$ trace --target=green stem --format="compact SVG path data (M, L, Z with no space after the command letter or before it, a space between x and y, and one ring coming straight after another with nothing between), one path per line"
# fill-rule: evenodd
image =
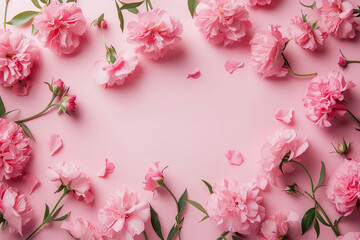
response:
M308 176L310 180L312 192L314 193L314 186L312 178L309 172L306 168L305 166L298 162L293 160L288 161L291 162L292 162L298 165L302 168L304 169Z
M177 213L178 213L176 218L177 230L179 240L181 240L180 229L180 223L179 225L180 217L180 211L179 207L178 202L175 196L172 192L167 186L164 182L162 186L167 190L174 200L176 204L177 209Z
M318 74L318 73L303 74L298 74L294 72L290 66L291 65L288 65L289 69L290 72L295 76L301 77L314 76Z
M341 235L332 223L330 219L320 204L315 200L317 202L315 202L317 206L324 216L330 226L332 230L336 236L337 237Z
M48 105L40 112L39 113L29 117L19 120L15 121L17 123L25 122L38 117L45 113L48 109L54 106L57 106L54 104L52 104L55 99L58 96L55 94L53 94L52 98Z
M143 235L145 240L149 240L148 239L147 235L145 231L143 231L142 234Z
M346 110L349 115L360 125L360 121L351 111L347 109L348 110Z
M360 63L360 60L346 60L348 64L349 63Z
M178 212L179 211L178 202L175 196L172 192L167 186L164 182L162 186L167 190L174 200L176 204L177 208Z
M10 0L5 0L5 4L4 19L4 24L3 22L4 26L4 29L6 29L6 21L7 15L8 1Z

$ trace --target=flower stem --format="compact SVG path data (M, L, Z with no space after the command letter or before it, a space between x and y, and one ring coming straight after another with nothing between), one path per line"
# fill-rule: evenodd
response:
M348 110L346 110L349 115L360 125L360 119L355 116L351 111L347 109Z
M348 64L349 63L360 63L360 60L346 60Z
M179 240L181 240L180 229L180 221L179 223L180 219L180 211L179 207L178 202L175 196L172 192L167 186L164 182L162 185L166 190L167 190L174 200L176 204L178 216L177 214L178 217L176 217L177 231Z
M6 21L7 15L8 1L10 0L5 0L5 4L4 19L4 24L3 22L4 26L4 29L6 29Z
M145 231L143 231L142 234L143 235L145 240L149 240L148 239L147 235Z
M318 74L319 73L314 72L316 73L304 74L299 74L294 72L290 66L291 65L288 65L289 69L290 72L295 76L301 77L314 76Z

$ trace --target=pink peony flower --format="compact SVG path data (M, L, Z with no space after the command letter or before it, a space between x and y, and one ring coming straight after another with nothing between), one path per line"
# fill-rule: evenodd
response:
M299 138L293 129L278 129L273 136L268 137L265 143L261 149L261 164L264 171L266 172L268 180L274 185L277 186L277 182L276 178L282 174L282 173L279 167L284 157L289 154L288 160L298 160L298 157L306 151L309 145L306 138ZM294 171L294 166L291 164L283 164L283 171L285 175Z
M320 24L324 31L328 33L333 35L338 38L355 38L355 30L358 25L355 21L355 18L353 14L353 8L352 4L348 1L344 0L317 0L317 8L319 9L321 17L320 20Z
M67 230L72 237L76 239L89 240L104 240L106 239L105 234L102 230L95 226L91 223L81 218L77 218L76 220L70 221L66 221L62 223L61 228Z
M349 159L345 159L343 163L337 169L333 176L330 179L329 183L327 187L327 196L330 201L335 204L335 207L338 212L343 215L346 216L350 215L354 210L360 201L360 163L354 160Z
M247 0L247 1L250 6L261 5L266 5L271 3L271 0Z
M299 218L298 214L294 212L290 212L289 215L285 215L285 214L281 212L277 212L265 221L263 222L260 230L260 234L263 240L279 240L284 239L284 238L288 233L291 224L297 222Z
M284 65L284 59L282 53L285 44L288 40L287 38L283 38L281 32L277 29L281 26L275 25L269 25L268 30L257 33L250 42L251 48L251 63L256 72L260 73L264 77L270 77L272 76L281 77L285 76L288 72L288 67Z
M252 26L249 20L249 14L244 5L243 1L233 0L201 0L196 8L195 23L204 37L211 42L217 44L222 43L226 46L232 43L241 41L246 34L246 33Z
M343 236L338 237L336 240L359 240L360 238L360 232L349 232L347 233Z
M343 116L346 112L347 106L343 103L344 97L343 93L347 90L351 88L355 87L355 85L352 81L346 82L343 75L339 72L334 70L325 75L319 75L314 78L311 82L303 98L303 102L305 107L307 108L306 113L307 118L315 123L320 127L330 127L331 125L330 120L336 115Z
M76 199L84 199L88 203L93 201L94 197L90 191L91 185L90 179L85 174L80 168L73 164L68 164L64 162L60 162L54 167L49 167L47 172L50 180L56 183L56 187L58 188L62 185L69 189L73 194Z
M143 182L144 186L144 190L153 191L158 187L160 186L158 182L156 181L163 180L164 178L163 173L159 168L159 162L154 162L155 168L149 168L148 172L146 173L145 178Z
M37 47L31 39L18 32L12 32L9 30L0 29L0 84L6 87L12 87L14 91L17 95L26 95L28 87L31 87L31 82L25 85L19 86L23 80L26 84L28 81L26 78L30 75L34 62L39 59L39 55ZM27 88L21 91L20 91L23 87Z
M128 28L129 32L127 40L130 43L136 45L135 49L136 53L139 53L151 59L158 59L164 56L169 50L174 48L180 37L183 31L183 27L178 18L169 16L164 10L155 9L150 12L146 12L138 14L138 22L132 21L128 23Z
M96 61L93 71L93 77L97 84L105 85L105 87L111 87L115 85L123 85L126 79L135 69L138 64L138 57L135 53L131 51L126 51L122 56L118 56L114 64L109 63L104 61Z
M86 32L86 20L80 8L74 2L68 3L61 3L58 1L51 1L51 3L43 8L40 14L35 17L33 23L35 27L38 31L36 35L40 42L46 47L58 55L69 54L75 51L78 47L80 43L80 37Z
M0 180L13 178L21 175L29 160L32 152L30 141L31 143L31 139L27 137L19 125L13 122L9 122L3 118L0 118Z
M213 189L214 193L210 197L206 206L208 214L211 220L215 221L218 226L224 231L236 232L242 234L249 234L255 232L259 227L265 216L265 209L261 204L263 199L262 194L262 190L264 190L267 184L265 180L266 179L258 178L253 181L248 183L240 184L236 181L230 181L226 179L219 185L214 185Z
M32 217L32 209L27 199L23 193L16 189L8 186L0 181L0 212L3 218L7 223L7 227L11 233L19 233L22 237L22 227L30 221Z
M289 33L291 37L295 40L296 44L305 49L313 51L317 49L318 45L322 46L325 39L326 39L327 35L326 33L321 31L318 27L313 28L308 21L304 21L301 17L297 16L295 16L291 21L291 23L288 28Z
M109 237L120 239L133 240L135 235L139 235L144 231L145 227L145 222L149 219L150 215L150 209L149 205L147 201L142 199L139 194L132 192L126 189L116 192L113 196L109 198L105 207L99 210L98 215L99 220L103 226L107 229Z

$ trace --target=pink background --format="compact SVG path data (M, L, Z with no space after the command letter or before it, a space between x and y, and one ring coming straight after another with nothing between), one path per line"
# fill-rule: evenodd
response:
M28 96L22 97L15 96L9 89L0 88L0 94L8 109L18 108L22 111L7 118L13 121L40 111L49 100L51 94L42 82L61 77L71 88L71 93L77 95L78 111L71 117L57 115L55 111L28 123L36 140L33 149L33 155L27 171L39 176L41 185L29 198L34 211L34 218L24 229L25 237L39 224L43 215L45 201L52 207L60 195L53 195L55 188L46 175L46 169L61 160L78 164L92 179L95 202L89 205L70 198L65 199L63 212L72 211L71 218L82 217L98 225L97 213L111 194L118 188L127 187L142 194L158 211L165 236L173 224L176 208L170 196L161 189L152 199L152 193L142 190L142 181L147 169L156 161L160 161L162 167L169 166L165 173L167 183L178 197L187 187L190 198L204 204L210 195L200 179L205 179L213 184L226 177L243 182L251 179L260 172L259 151L266 137L279 128L287 126L275 120L274 115L281 108L295 108L295 120L292 126L300 136L307 135L311 146L301 158L317 181L320 168L320 160L325 162L328 176L342 162L342 156L332 153L331 143L338 144L343 137L352 142L350 157L359 159L359 133L354 130L355 125L349 117L334 119L332 128L320 129L306 118L301 99L310 79L290 76L283 79L263 79L253 71L249 63L250 56L249 39L257 32L266 28L267 24L282 24L281 31L287 36L287 25L292 17L300 14L301 7L297 0L274 0L270 6L249 8L253 28L240 44L230 47L212 45L202 38L189 14L185 0L153 0L153 5L166 10L169 14L180 18L184 28L183 39L179 47L161 61L152 61L142 58L139 67L124 86L106 90L95 83L91 76L91 70L95 61L106 57L100 30L90 27L90 22L104 12L108 22L107 41L120 51L129 47L126 41L126 33L121 33L114 3L110 0L88 1L79 0L78 3L89 23L79 51L69 56L58 57L46 49L41 49L41 59L33 70L32 76L33 85ZM359 39L339 41L331 37L326 40L326 46L313 53L303 50L292 41L288 46L285 53L294 70L300 73L318 72L324 74L333 69L342 71L347 79L359 83L360 65L350 65L344 72L336 65L340 47L349 59L359 58ZM296 181L303 189L309 189L309 183L300 168L297 173L281 178L279 187L272 187L264 195L267 217L280 209L286 212L295 211L301 216L314 204L303 197L289 196L283 191L285 185ZM204 215L189 205L185 210L185 220L182 232L183 239L215 239L222 233L212 221L198 222ZM42 230L34 239L70 239L69 235L60 228L60 223L54 223ZM64 148L57 154L50 158L46 143L51 133L58 133L64 139ZM352 215L344 218L339 227L342 233L359 230L360 218L357 210ZM245 159L244 165L238 167L229 165L223 153L231 148L241 151ZM8 19L23 10L35 10L30 1L9 1ZM346 99L352 111L359 114L360 90L357 86L347 94ZM96 176L106 157L116 164L115 172L103 180ZM318 191L318 198L333 220L339 217L332 204L327 201L324 189ZM245 66L231 75L224 70L225 60L244 60ZM291 239L316 239L313 229L301 237L300 222L290 230ZM321 226L321 239L336 239L329 228ZM199 79L186 79L187 74L198 68L202 71ZM5 231L0 233L0 239L22 239ZM149 239L157 239L149 221L146 226ZM15 28L30 36L31 26ZM24 190L20 180L7 182ZM125 21L136 19L135 15L125 12ZM1 12L5 9L1 0ZM302 8L306 13L310 10Z

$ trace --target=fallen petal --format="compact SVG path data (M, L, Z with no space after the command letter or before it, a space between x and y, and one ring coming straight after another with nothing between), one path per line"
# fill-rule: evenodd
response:
M200 77L200 70L198 69L193 73L189 73L187 77L187 79L191 78L196 79Z
M244 62L242 61L233 61L229 60L225 62L225 68L228 73L232 74L233 72L239 68L240 68L244 66Z
M105 177L110 174L114 172L115 167L114 163L110 162L106 157L105 162L104 166L99 170L99 171L97 175L99 176L97 177Z
M241 153L235 150L228 150L225 154L225 155L228 160L230 164L238 166L242 165L244 160L243 161L243 157Z
M23 179L27 188L28 194L32 194L33 192L40 184L39 180L35 175L28 173L23 176Z
M293 109L286 110L282 109L281 109L276 113L275 117L276 119L286 124L287 124L291 123L293 116Z
M63 146L63 142L61 138L58 134L51 134L50 137L49 141L47 142L49 151L51 156L58 152L61 148Z

